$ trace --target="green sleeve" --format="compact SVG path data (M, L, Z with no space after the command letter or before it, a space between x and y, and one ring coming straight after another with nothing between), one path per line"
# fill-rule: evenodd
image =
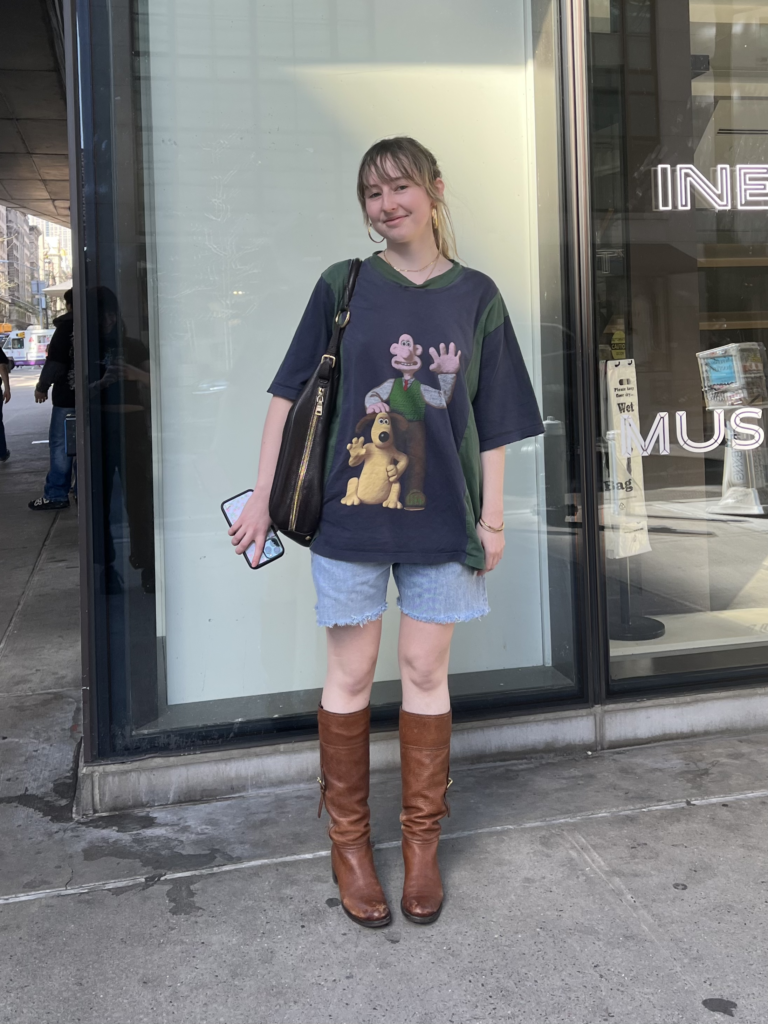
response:
M332 265L323 272L322 277L330 287L333 293L335 301L335 306L337 310L341 305L344 290L349 273L350 261L346 260Z

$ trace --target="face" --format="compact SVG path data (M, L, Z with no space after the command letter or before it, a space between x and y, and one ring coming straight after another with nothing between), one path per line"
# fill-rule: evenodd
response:
M392 443L392 424L389 416L384 413L380 413L376 417L372 425L371 432L371 440L375 447L380 448L384 448L389 447Z
M405 376L413 376L422 365L421 359L422 347L415 344L413 339L410 335L404 334L399 339L397 343L391 345L390 350L393 355L391 365Z
M104 311L99 316L99 323L100 331L104 334L109 334L114 328L117 322L117 316L113 313Z
M366 211L374 230L388 241L401 244L411 243L426 234L432 236L432 209L434 204L424 188L407 178L400 177L389 181L382 181L372 172L365 190L365 201ZM442 180L438 179L435 184L441 196L444 187ZM396 173L394 167L387 169Z

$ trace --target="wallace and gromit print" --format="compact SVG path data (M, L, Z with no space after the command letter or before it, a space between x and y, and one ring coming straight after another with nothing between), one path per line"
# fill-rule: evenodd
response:
M320 526L311 546L314 554L352 562L441 564L456 561L481 570L486 563L475 525L480 512L481 476L480 453L543 431L539 410L512 326L496 284L484 274L459 264L422 285L413 285L377 254L363 261L350 307L351 317L340 348L341 377L330 434ZM348 261L328 267L318 282L270 392L295 401L326 349L348 272Z
M391 366L402 375L386 380L367 393L364 400L367 415L356 425L356 435L366 427L370 429L370 443L357 435L348 446L350 467L364 466L360 474L349 479L346 496L340 500L344 505L381 504L386 508L419 511L425 508L424 480L427 454L424 420L427 407L437 410L446 410L454 391L462 357L453 342L430 348L432 363L429 368L438 378L439 390L420 382L415 375L422 365L422 346L416 344L411 334L403 334L390 346ZM406 500L399 500L402 492Z

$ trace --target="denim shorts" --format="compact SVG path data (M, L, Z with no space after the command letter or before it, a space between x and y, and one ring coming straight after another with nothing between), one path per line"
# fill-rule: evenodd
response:
M444 624L468 621L486 615L489 611L485 577L463 564L454 562L432 565L405 563L361 563L336 560L312 553L312 573L317 595L316 613L319 626L361 625L379 619L387 608L386 594L391 568L399 593L398 606L408 617L419 621Z

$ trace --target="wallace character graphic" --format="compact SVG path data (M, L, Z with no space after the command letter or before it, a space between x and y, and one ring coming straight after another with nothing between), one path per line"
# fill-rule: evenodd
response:
M403 505L399 500L401 488L399 481L408 464L408 457L396 447L394 429L396 425L404 432L406 422L398 414L380 413L368 415L360 420L356 427L356 435L370 424L371 442L366 444L363 436L355 437L348 446L350 467L363 466L360 476L350 478L345 496L340 502L345 505L380 504L385 508L402 509Z
M411 511L423 510L427 502L423 492L426 457L426 437L424 419L427 406L437 409L446 409L452 398L460 365L461 354L452 342L446 351L446 345L441 343L439 352L433 347L429 350L433 361L429 369L438 375L440 390L421 383L415 376L422 365L422 346L415 344L411 335L403 334L391 348L393 367L402 373L402 377L390 378L366 395L365 402L367 414L398 412L406 421L405 446L408 457L408 471L405 483L405 509Z

